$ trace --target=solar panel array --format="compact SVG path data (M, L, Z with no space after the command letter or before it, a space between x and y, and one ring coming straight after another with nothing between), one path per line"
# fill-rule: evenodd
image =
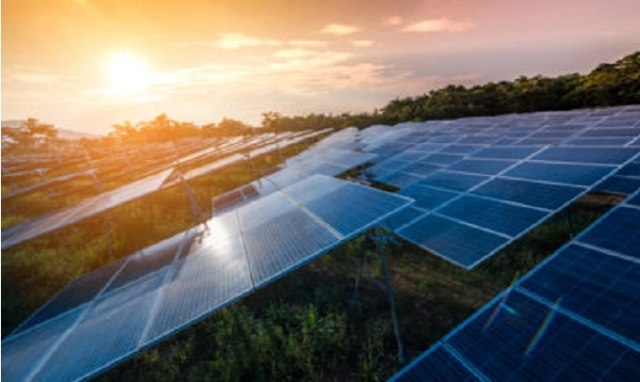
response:
M75 223L88 217L98 214L145 195L158 191L173 170L166 170L158 174L148 177L111 191L103 193L93 198L86 200L75 206L64 209L55 213L2 230L2 246L3 250L61 228Z
M640 191L612 210L580 235L511 287L482 308L472 317L396 375L393 381L444 380L638 380L640 360L640 259Z
M249 184L212 198L212 206L214 215L239 206L251 200L268 195L280 189L287 187L312 175L319 174L330 176L336 176L349 170L369 162L375 155L343 149L329 148L324 147L320 149L312 149L307 151L302 155L289 160L286 167L274 173Z
M401 188L398 193L416 199L415 206L390 219L387 225L393 232L413 243L466 269L471 269L593 189L611 191L611 184L616 183L618 193L627 194L640 186L640 115L634 106L594 112L580 111L469 119L406 125L403 133L396 132L389 141L373 144L370 150L383 159L367 170L371 179ZM616 137L615 141L602 140L598 143L590 138L606 136Z
M126 203L180 183L180 177L171 175L176 175L175 168L171 167L158 173L152 174L134 182L85 200L77 205L69 207L39 218L16 225L2 231L2 250L6 249L41 236L61 228L74 224L89 217L99 214ZM202 176L230 165L236 164L245 160L246 156L235 151L246 150L253 146L258 146L248 152L247 156L258 156L305 140L328 132L323 130L318 132L303 132L294 136L269 134L260 135L245 142L240 139L231 139L228 144L213 150L205 149L173 163L184 163L209 156L213 152L222 157L212 162L190 170L183 174L183 178L187 180Z
M640 106L605 109L542 113L370 127L361 131L354 128L339 131L292 159L279 171L214 199L214 219L83 277L61 291L3 342L2 374L9 379L76 379L90 377L250 293L380 222L398 235L469 270L592 189L628 195L640 187ZM401 373L398 378L508 379L523 376L535 379L563 378L571 374L625 378L639 358L637 289L640 271L640 194L636 194L491 303ZM398 187L398 196L316 174L334 176L369 162L375 164L366 171L367 179ZM245 154L230 154L184 175L190 178L245 159ZM284 146L265 136L248 155L256 156ZM38 224L16 235L15 243L44 230ZM103 208L92 205L65 220L76 221ZM140 193L132 190L115 197L122 202ZM190 160L211 154L196 152ZM290 143L302 137L289 136Z
M318 257L334 247L372 227L386 217L412 203L409 199L352 183L316 174L286 189L278 191L238 209L215 217L203 224L81 277L63 289L7 338L3 340L2 377L8 380L73 380L89 378L216 311Z

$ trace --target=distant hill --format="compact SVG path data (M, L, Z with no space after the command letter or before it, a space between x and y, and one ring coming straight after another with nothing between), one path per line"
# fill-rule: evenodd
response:
M56 128L57 132L57 138L65 140L79 140L83 138L90 139L95 139L101 136L89 133L80 132L73 130L66 129L60 128ZM1 123L3 127L15 128L19 128L24 122L23 120L3 120Z
M94 139L99 138L99 136L94 134L75 131L73 130L57 128L58 133L58 137L59 139L70 140L79 140L83 138L90 139Z

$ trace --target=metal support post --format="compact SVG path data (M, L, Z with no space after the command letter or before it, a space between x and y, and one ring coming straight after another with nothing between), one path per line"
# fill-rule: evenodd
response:
M362 276L366 259L368 252L365 247L359 265L358 272L356 278L353 295L351 299L353 303L357 302L359 290L359 286Z
M382 234L379 227L376 227L376 242L383 269L387 292L389 300L393 323L398 349L398 356L400 364L405 364L405 358L403 346L401 338L399 324L396 311L395 301L392 288L391 286L386 258L384 251Z

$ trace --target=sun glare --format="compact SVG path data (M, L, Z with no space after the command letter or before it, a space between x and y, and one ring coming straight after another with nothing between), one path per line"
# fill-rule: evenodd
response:
M150 76L148 70L144 61L135 55L124 53L115 55L111 58L108 64L108 70L111 83L111 92L120 97L130 97L143 93L148 86L150 81Z

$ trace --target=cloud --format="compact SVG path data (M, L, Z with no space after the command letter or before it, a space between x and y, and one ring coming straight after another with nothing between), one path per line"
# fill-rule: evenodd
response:
M277 40L262 39L245 35L241 33L230 33L225 35L218 40L218 45L223 48L232 50L250 47L267 46L275 47L283 44Z
M445 32L464 32L474 27L474 24L469 22L459 22L444 18L439 19L433 19L425 20L411 24L402 29L403 32L417 32L422 33Z
M277 58L298 58L314 56L316 52L312 50L300 48L293 49L287 49L276 51L273 56Z
M385 18L382 23L385 26L396 26L402 24L403 20L401 16L392 16Z
M170 99L177 95L185 99L195 97L206 97L215 95L216 99L228 97L253 97L257 94L276 94L294 96L311 96L349 91L361 91L366 90L378 92L387 87L397 85L398 80L406 74L386 65L364 61L356 61L356 54L347 51L294 48L278 50L259 59L247 57L239 62L215 63L176 70L163 74L163 82L158 81L147 92L159 98Z
M40 85L43 84L49 84L57 81L61 78L59 75L47 73L23 72L18 72L10 75L9 79L28 84Z
M329 24L324 27L319 33L331 34L337 36L343 36L352 34L361 31L362 29L358 27L354 26L347 25L341 24Z
M294 40L289 42L289 44L293 46L308 47L324 47L328 45L329 44L325 41L315 40Z
M374 43L373 41L369 40L355 40L351 41L351 43L353 46L360 47L369 47L373 45Z

